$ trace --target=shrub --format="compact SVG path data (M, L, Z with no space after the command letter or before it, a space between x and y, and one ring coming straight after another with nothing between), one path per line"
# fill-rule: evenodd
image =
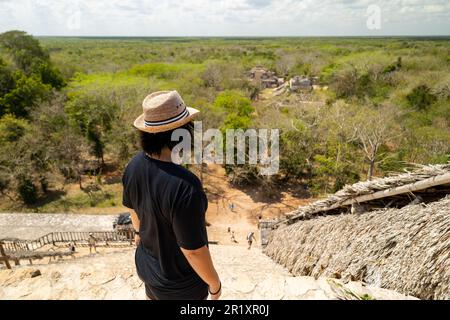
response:
M19 195L24 203L30 205L30 204L34 204L37 200L38 196L38 192L37 188L34 184L30 179L25 177L21 177L19 180L18 188L17 190Z
M0 143L4 144L5 143L13 142L17 141L25 134L27 125L26 120L18 119L12 115L8 114L0 119Z
M15 82L12 71L0 57L0 98L15 88Z
M428 86L424 85L420 85L412 90L406 97L407 100L410 107L414 108L418 110L425 110L429 106L435 102L437 100L434 94L432 94L431 90Z

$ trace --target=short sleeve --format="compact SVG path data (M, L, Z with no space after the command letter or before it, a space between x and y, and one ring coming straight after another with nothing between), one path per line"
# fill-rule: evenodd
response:
M133 206L130 197L130 188L127 175L127 172L126 169L122 178L123 191L122 200L122 205L128 208L133 209Z
M208 244L205 218L205 214L207 207L207 202L206 195L201 191L194 191L183 198L183 200L178 203L172 214L173 230L178 244L182 249L193 250L198 249Z

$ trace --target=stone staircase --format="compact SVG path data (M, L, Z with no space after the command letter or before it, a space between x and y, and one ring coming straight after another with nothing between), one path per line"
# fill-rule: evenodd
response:
M222 279L223 285L223 299L286 299L303 300L318 299L358 299L362 298L385 299L403 299L408 298L400 294L389 290L365 286L361 283L355 282L344 284L337 280L333 279L320 278L316 280L312 277L294 277L283 267L262 253L258 247L250 250L242 246L212 246L211 250L215 264Z
M71 260L64 260L58 263L16 267L12 270L0 269L0 299L144 299L144 286L135 273L134 262L134 249L130 248L112 252L102 248L98 254ZM354 282L343 284L336 280L322 279L316 280L310 277L294 277L284 268L274 262L257 248L248 249L243 246L210 245L212 256L223 283L223 299L363 299L401 299L410 298L392 291L367 286ZM36 269L40 270L40 275L36 275Z

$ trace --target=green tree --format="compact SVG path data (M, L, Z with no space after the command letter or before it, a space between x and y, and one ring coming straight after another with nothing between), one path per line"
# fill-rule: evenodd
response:
M0 98L15 88L15 81L14 79L12 70L7 66L4 60L0 57Z
M59 96L50 103L44 103L30 114L30 122L10 115L5 115L0 120L0 192L12 198L11 194L19 196L19 200L28 205L33 204L41 196L49 192L55 177L63 176L65 182L77 181L81 184L81 176L83 172L84 157L88 152L81 133L69 125L69 120L64 110L64 98Z
M57 95L51 102L43 104L33 114L33 121L35 125L34 135L38 144L43 146L41 153L42 157L49 166L46 170L52 175L61 174L65 178L64 182L79 182L81 189L81 176L83 173L84 157L87 153L87 146L80 130L70 125L69 118L65 111L64 106L65 101L64 96Z
M49 55L40 45L39 41L26 33L21 31L10 31L0 35L0 46L11 58L13 65L9 67L0 57L0 116L7 113L11 113L18 117L28 117L31 110L42 101L50 97L51 88L60 89L66 84L59 70L52 65Z
M39 41L25 32L15 30L0 34L0 45L7 49L7 50L11 55L18 68L27 74L31 74L37 61L49 61L49 54L40 46Z
M117 120L119 107L114 100L104 96L103 96L101 92L95 94L89 93L81 93L72 95L65 107L67 113L72 124L81 130L91 145L91 154L95 156L100 160L102 165L104 164L105 139L108 133L111 129L113 125Z
M65 81L60 71L56 68L48 61L46 62L37 63L35 67L36 69L36 74L39 74L41 78L42 82L42 83L47 84L56 89L60 89L66 85Z
M251 104L251 101L241 93L233 90L229 90L221 93L217 96L214 102L214 107L219 110L227 114L222 127L223 130L230 129L241 129L245 130L251 126L252 120L251 116L254 111L254 109Z
M16 71L13 75L14 88L5 94L0 99L0 116L7 113L13 114L17 117L27 118L29 115L31 110L41 103L49 98L51 93L51 87L42 83L37 77L33 76L29 77L25 76L22 72Z
M280 139L280 169L285 176L285 180L294 179L311 178L311 158L313 151L314 144L312 140L312 132L302 121L296 121L292 129L282 131Z
M36 75L40 77L42 83L47 84L54 88L59 89L65 86L65 82L59 70L54 67L50 59L48 52L42 48L38 40L22 31L11 31L0 34L0 46L3 46L10 55L18 69L24 72L27 76Z
M252 116L254 109L251 104L251 101L240 92L233 90L229 90L219 94L214 102L214 108L225 114L225 117L222 125L220 129L222 130L225 137L226 137L226 129L238 129L247 130L252 124ZM238 184L255 182L258 178L257 168L253 165L243 164L245 165L226 165L225 169L227 173L231 178L232 182ZM245 147L245 158L248 159L248 146ZM236 163L237 155L237 151L235 147L234 154ZM226 138L225 139L225 146L226 144Z

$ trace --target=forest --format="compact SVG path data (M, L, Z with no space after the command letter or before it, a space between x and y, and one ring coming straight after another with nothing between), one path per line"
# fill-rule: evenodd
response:
M434 164L450 162L450 38L130 38L96 38L34 37L21 31L10 31L0 35L0 210L38 210L53 201L59 201L57 210L70 210L71 206L119 205L118 196L104 191L105 178L113 173L119 176L126 164L141 147L132 121L142 112L141 102L148 93L161 90L177 90L188 105L200 110L203 129L276 128L280 129L280 170L276 176L260 176L254 165L226 165L227 178L236 186L251 185L269 195L290 185L300 186L310 196L316 197L337 191L347 184L405 170L417 164ZM259 83L249 80L251 70L259 65L286 82L297 75L312 80L311 89L299 91L266 88ZM60 199L69 185L75 185L87 195L65 202Z

